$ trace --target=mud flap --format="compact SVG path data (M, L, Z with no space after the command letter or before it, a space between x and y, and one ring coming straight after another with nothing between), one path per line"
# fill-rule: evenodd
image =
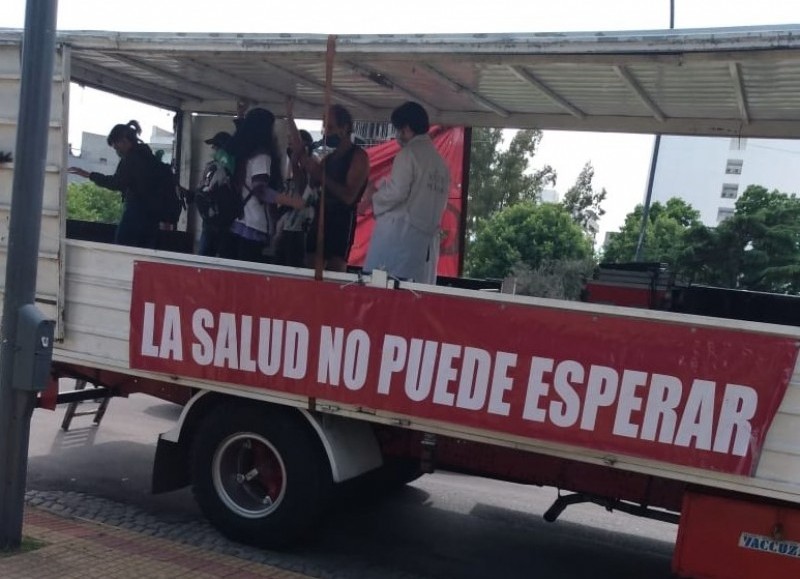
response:
M189 473L187 449L179 443L165 440L162 435L158 440L154 462L151 488L153 495L173 491L188 486L191 482Z

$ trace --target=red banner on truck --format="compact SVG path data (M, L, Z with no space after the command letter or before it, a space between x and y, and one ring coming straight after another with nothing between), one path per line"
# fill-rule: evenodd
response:
M767 431L786 390L796 362L798 345L790 338L733 330L610 316L497 301L438 295L145 262L136 262L130 316L130 364L132 368L291 393L523 437L748 476L754 471Z

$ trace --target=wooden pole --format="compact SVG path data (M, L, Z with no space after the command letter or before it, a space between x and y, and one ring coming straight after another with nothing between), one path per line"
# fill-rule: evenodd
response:
M315 257L315 280L322 280L325 262L324 253L324 246L326 190L326 175L325 166L323 163L323 170L321 178L321 187L319 203L319 212L317 226L317 239ZM323 142L325 142L328 134L329 112L331 101L333 67L335 55L336 39L336 35L329 35L327 44L326 59L323 129Z

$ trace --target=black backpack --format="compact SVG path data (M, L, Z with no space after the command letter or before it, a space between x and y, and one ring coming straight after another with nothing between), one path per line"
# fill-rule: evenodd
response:
M185 206L180 191L179 185L170 165L164 163L154 157L155 166L154 175L154 185L153 189L154 197L152 200L152 209L159 222L176 225Z
M195 195L194 200L200 215L207 224L220 231L227 231L235 220L241 218L244 213L244 206L249 201L252 194L243 199L241 194L236 184L240 182L217 161L209 161L203 173L203 183Z

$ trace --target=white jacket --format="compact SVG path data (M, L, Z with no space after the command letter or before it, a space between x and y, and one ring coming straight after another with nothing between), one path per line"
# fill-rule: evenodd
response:
M448 167L434 146L432 141L428 135L417 135L410 140L395 157L390 178L382 184L373 197L373 212L377 220L386 217L401 218L414 228L428 235L433 235L438 232L442 215L447 203L450 177Z

